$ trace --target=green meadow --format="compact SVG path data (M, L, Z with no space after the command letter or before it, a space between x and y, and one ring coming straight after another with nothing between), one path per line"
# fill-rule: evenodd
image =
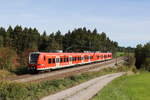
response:
M140 72L142 73L131 75L126 75L116 79L117 80L114 80L102 89L101 92L100 92L91 100L150 100L150 73L148 72Z

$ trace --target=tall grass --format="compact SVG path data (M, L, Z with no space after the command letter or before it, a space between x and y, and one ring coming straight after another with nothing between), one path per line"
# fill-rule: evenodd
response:
M16 75L6 70L0 70L0 80L5 78L10 77L16 76Z

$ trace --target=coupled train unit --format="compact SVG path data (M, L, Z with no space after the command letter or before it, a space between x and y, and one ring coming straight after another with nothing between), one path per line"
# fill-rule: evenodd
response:
M112 59L112 53L54 53L38 52L31 52L29 55L29 67L28 65L29 70L33 70L40 71L44 70L55 69L67 67L78 65L89 63L95 62L108 60Z

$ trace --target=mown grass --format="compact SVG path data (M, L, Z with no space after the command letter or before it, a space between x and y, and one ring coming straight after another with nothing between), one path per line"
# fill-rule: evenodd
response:
M116 57L126 56L125 52L116 52Z
M122 71L126 71L128 69L124 67L121 67L119 68L114 69L110 68L104 69L100 71L96 72L90 72L82 74L72 76L56 80L49 81L45 81L38 83L16 83L7 81L1 81L0 84L0 99L3 100L33 100L37 100L44 96L55 93L55 92L71 87L96 77L110 73L113 73Z
M113 81L104 88L103 88L101 92L100 92L91 100L150 100L150 73L148 72L142 72L139 74L129 75L128 77L128 75L120 77Z

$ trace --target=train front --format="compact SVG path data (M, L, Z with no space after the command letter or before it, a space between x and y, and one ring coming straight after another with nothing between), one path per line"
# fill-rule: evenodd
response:
M31 52L29 55L29 62L28 69L31 71L37 71L44 67L44 64L41 64L41 59L40 61L41 57L41 53L39 52Z

